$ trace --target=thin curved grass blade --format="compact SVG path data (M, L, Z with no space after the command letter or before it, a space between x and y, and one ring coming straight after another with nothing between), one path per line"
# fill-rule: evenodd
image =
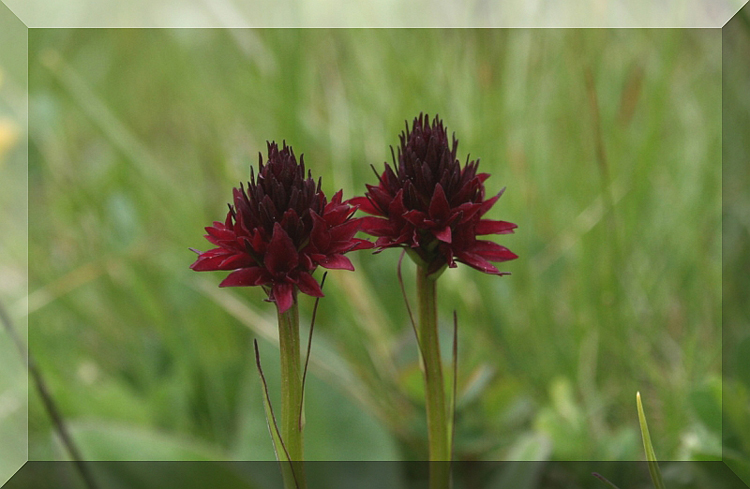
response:
M662 478L653 447L651 441L649 432L641 400L640 392L637 392L637 407L642 437L650 474L653 482L656 489L666 489L664 484Z
M304 412L304 401L306 380L311 352L311 346L314 328L320 297L317 297L314 304L308 340L305 363L304 365L301 389L301 395L300 408L298 418L298 423L300 431L304 428L305 423ZM328 272L325 272L321 280L321 291L323 289Z
M609 486L615 489L619 489L618 486L617 486L607 479L601 475L595 472L591 474L593 476L600 480Z
M266 380L261 366L258 342L254 338L254 345L256 360L256 364L261 380L263 387L264 401L264 405L266 412L267 425L273 441L274 449L277 459L282 465L282 471L285 465L293 477L295 486L299 488L293 465L291 462L291 458L281 436L273 410L269 394Z
M401 270L403 259L407 251L403 250L400 256L397 267L397 274L398 280L404 301L406 306L410 321L417 343L420 354L421 361L424 362L424 352L420 340L416 324L405 288Z

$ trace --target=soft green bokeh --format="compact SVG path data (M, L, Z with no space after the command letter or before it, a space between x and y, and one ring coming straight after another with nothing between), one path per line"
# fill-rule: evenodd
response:
M722 399L724 461L750 485L750 303L747 299L750 292L750 254L748 246L750 239L750 174L748 160L750 121L750 94L747 89L750 78L750 70L746 61L750 55L750 8L746 7L724 30L723 49L723 87L724 109L722 115L723 139L723 263L723 365L724 395Z
M0 306L2 317L0 328L0 484L4 484L8 478L26 462L28 455L27 375L23 359L24 352L19 351L14 335L25 345L27 327L27 319L24 313L27 290L26 270L27 266L27 154L26 136L27 104L26 89L27 79L26 62L27 54L26 35L27 29L4 5L0 4ZM8 329L5 318L12 323L13 330Z
M517 234L497 238L521 257L502 266L510 277L489 277L465 266L445 272L438 283L445 358L449 358L452 309L459 315L459 395L456 434L457 459L643 460L633 395L643 393L656 454L662 459L714 459L721 456L721 32L711 30L60 30L30 32L30 342L62 408L75 426L133 426L139 441L168 437L162 457L176 456L169 448L181 440L229 459L270 459L272 455L252 353L252 337L259 337L272 393L278 393L277 352L270 341L275 313L259 289L217 289L222 273L194 273L187 268L195 257L187 248L208 249L202 227L224 218L232 187L247 179L266 140L287 140L332 195L339 187L350 198L375 181L370 165L380 169L405 122L421 112L439 113L460 141L460 159L480 157L489 195L508 187L489 217L518 223ZM307 454L309 459L423 459L426 455L425 423L416 348L396 279L397 250L375 255L360 251L353 257L357 272L331 272L320 306L307 397ZM31 459L61 458L37 399L31 398ZM103 439L82 433L88 458L131 458L126 438L119 452L116 429ZM404 264L407 290L413 290L413 265ZM303 298L301 311L308 319L313 301Z
M747 0L662 0L658 2L647 0L578 0L574 2L550 2L543 0L505 0L494 2L483 0L413 0L406 2L395 0L371 0L364 4L331 0L255 0L251 2L240 0L131 0L124 2L113 0L3 0L28 27L197 27L494 27L662 27L721 27Z

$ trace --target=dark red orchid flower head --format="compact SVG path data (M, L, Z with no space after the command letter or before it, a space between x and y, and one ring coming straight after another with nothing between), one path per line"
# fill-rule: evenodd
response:
M359 219L351 218L357 207L342 201L342 191L338 191L329 203L321 189L320 180L314 181L309 171L306 176L302 155L298 164L292 148L284 143L280 150L275 142L269 142L267 163L260 154L257 178L251 169L251 177L246 189L241 185L233 190L233 202L223 223L218 221L206 228L206 239L217 247L201 253L190 268L196 271L231 270L230 274L220 283L220 287L263 285L269 293L269 300L275 303L282 314L293 304L296 289L315 297L323 297L320 285L311 275L318 265L330 269L354 270L352 263L344 254L353 250L373 247L370 242L353 237L359 229Z
M401 134L397 157L393 157L393 168L387 163L377 186L368 185L365 197L353 198L350 202L358 204L362 210L377 217L366 217L362 219L361 231L377 237L376 245L380 250L391 247L405 247L415 259L428 266L428 273L434 274L443 270L445 266L456 267L457 260L488 274L504 275L509 273L499 271L491 262L502 262L517 258L516 254L494 242L476 239L478 235L501 234L512 233L517 226L511 222L482 219L502 194L504 189L486 201L484 183L490 174L477 173L479 160L469 161L462 167L456 157L458 142L454 135L450 142L442 121L437 115L430 124L428 115L421 115L413 120L411 131L407 122L405 131Z

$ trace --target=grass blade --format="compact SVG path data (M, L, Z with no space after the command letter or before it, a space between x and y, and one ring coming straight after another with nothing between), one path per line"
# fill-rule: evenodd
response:
M641 400L640 392L637 392L637 407L642 437L650 474L653 482L656 489L666 489L661 476L654 450L652 445L648 428Z
M301 390L302 389L299 413L298 418L299 427L302 431L305 423L304 416L304 400L305 386L311 351L311 346L314 328L320 297L317 297L315 301L312 315L305 361L303 369L302 384ZM324 272L321 282L321 291L323 289L328 272Z
M256 360L256 364L261 380L263 386L264 402L266 413L267 424L272 438L276 457L282 466L282 474L288 469L293 478L295 487L299 488L293 465L288 452L281 436L273 410L269 394L266 380L262 370L258 345L258 341L254 339L254 345Z
M619 489L618 486L617 486L601 475L595 472L592 475L606 484L615 489Z
M98 489L98 485L83 458L78 447L74 442L64 418L59 409L57 403L53 398L42 374L38 367L34 357L19 335L10 316L1 302L0 305L0 321L3 325L6 332L16 346L41 399L44 407L63 445L66 449L75 467L88 489Z
M403 259L407 251L403 250L400 256L397 267L397 274L398 280L402 294L407 310L412 328L416 339L422 362L424 362L424 352L420 340L416 324L405 288L401 268Z

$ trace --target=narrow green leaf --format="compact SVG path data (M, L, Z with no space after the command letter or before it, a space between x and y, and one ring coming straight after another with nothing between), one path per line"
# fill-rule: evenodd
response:
M641 400L640 392L637 392L637 407L642 437L650 474L653 482L656 489L666 489L661 475L651 441L647 424Z

